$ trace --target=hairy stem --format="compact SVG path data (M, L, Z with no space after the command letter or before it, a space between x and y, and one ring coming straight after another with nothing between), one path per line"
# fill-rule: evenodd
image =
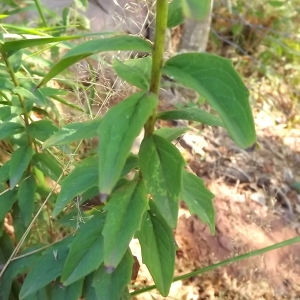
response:
M168 8L168 0L157 0L156 5L156 17L155 34L153 50L152 55L152 67L150 87L150 92L155 94L158 98L160 85L161 77L161 69L163 65L163 57L165 45L165 38L167 26ZM145 136L153 134L156 117L157 112L155 108L151 117L150 117L145 125Z

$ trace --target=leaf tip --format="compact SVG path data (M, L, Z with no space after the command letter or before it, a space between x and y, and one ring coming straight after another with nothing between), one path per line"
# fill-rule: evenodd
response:
M102 203L106 202L106 201L109 196L109 194L105 193L100 193L99 197L100 195L100 202Z
M109 274L113 273L116 268L112 266L105 266L105 270L107 274Z

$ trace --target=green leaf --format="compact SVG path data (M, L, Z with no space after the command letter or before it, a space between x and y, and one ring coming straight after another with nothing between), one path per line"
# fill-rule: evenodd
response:
M136 93L121 102L109 110L103 119L99 127L98 132L100 142L98 147L99 165L99 189L101 194L105 197L110 194L120 176L125 163L133 143L135 139L141 131L144 125L152 113L157 104L156 96L152 94Z
M169 28L175 27L179 25L184 22L184 19L182 7L182 0L173 0L169 5L168 11L168 15L167 26Z
M28 126L26 127L26 131L30 136L39 140L43 142L59 130L51 121L47 120L40 120L32 123Z
M70 66L83 59L93 54L108 51L135 51L152 52L152 45L144 39L138 37L132 36L120 35L111 37L92 40L90 40L72 48L70 51L65 54L61 61L54 65L53 67L40 83L39 86L45 85L46 83L58 74Z
M187 53L175 56L167 61L163 69L163 73L182 83L186 86L195 90L201 95L205 97L208 102L220 115L224 124L234 141L242 148L246 148L254 144L256 140L256 136L253 118L249 102L249 92L236 71L232 66L230 60L206 53Z
M56 181L58 180L58 179L61 175L63 171L62 167L61 166L55 158L49 154L43 153L36 153L33 157L32 162L39 170L43 172L43 174L47 176Z
M130 153L127 159L123 169L120 177L122 177L128 174L131 170L135 169L138 165L138 157L135 155L131 153Z
M14 93L19 95L25 98L26 101L25 100L26 110L28 111L32 110L28 108L29 104L27 103L29 100L31 104L30 104L32 108L33 103L35 103L40 106L46 106L46 100L43 94L33 86L33 83L27 83L22 85L25 85L23 86L19 86L15 88L12 90Z
M119 300L126 286L130 281L132 272L133 258L131 252L128 250L120 263L114 272L110 274L107 273L103 265L94 275L93 283L92 285L95 289L97 297L96 299L107 300Z
M74 0L74 2L77 8L82 9L80 10L86 11L86 10L88 6L88 1L86 0Z
M153 201L149 201L151 210L145 214L142 226L141 231L136 234L141 246L143 262L147 267L160 293L165 297L167 296L173 279L175 264L175 256L176 248L172 230L168 225Z
M25 226L28 226L32 218L32 214L34 209L35 194L36 188L36 183L35 179L33 175L30 176L30 177L26 179L21 182L18 191L18 207L19 205L21 215Z
M54 146L58 146L68 144L79 140L92 138L97 136L97 130L102 120L102 119L98 118L91 121L76 123L72 123L67 125L59 130L45 141L43 144L43 149L48 148Z
M208 224L213 235L215 232L215 212L212 199L213 201L214 195L204 186L204 181L195 175L188 172L185 169L183 172L183 187L181 195L182 198L187 205L191 213L197 215L201 221Z
M97 299L96 291L94 287L92 285L94 276L96 272L93 272L87 276L85 280L84 285L83 292L84 290L83 296L85 300L93 300Z
M141 145L139 155L139 162L140 166L147 190L152 196L159 210L164 217L170 227L175 228L177 223L179 197L182 185L182 168L185 164L185 163L178 149L172 144L161 137L156 135L145 137Z
M10 91L15 87L12 81L11 80L11 79L0 77L0 89L2 90L6 90Z
M199 108L185 108L181 109L169 111L166 111L158 114L157 118L160 119L167 120L171 120L178 119L194 121L203 123L212 126L217 126L224 127L224 125L221 119L217 116L211 114Z
M106 206L107 216L103 231L104 241L104 264L107 270L113 271L117 267L128 248L128 246L136 231L140 229L142 218L146 210L149 209L146 189L142 180L136 181L134 180L123 186L114 192Z
M18 72L22 64L22 59L23 51L21 50L19 50L9 57L9 61L14 73Z
M85 191L94 186L97 186L98 182L98 170L97 157L91 157L86 159L73 170L66 178L61 181L61 190L58 196L53 213L53 217L56 217L72 199L76 196L81 194Z
M0 168L0 182L6 182L9 178L10 161L8 161L4 163Z
M2 120L4 122L10 121L12 119L18 115L19 115L23 112L22 108L14 106L5 106L0 108L0 120ZM1 78L0 80L1 82Z
M2 44L2 49L8 53L14 53L14 52L25 48L39 46L43 45L47 45L51 43L55 43L79 38L84 36L68 36L64 37L56 37L46 38L26 39L20 40L8 41Z
M41 87L43 88L39 88L40 92L46 97L51 97L59 95L63 95L64 96L68 95L68 92L64 90L60 90L55 88L45 87Z
M284 1L268 1L267 3L272 6L275 7L281 7L287 3Z
M204 0L198 1L200 0L181 0L183 12L186 17L202 21L208 14L212 5L211 0Z
M149 57L144 57L146 58L132 59L122 63L119 59L114 59L113 66L118 76L126 81L131 84L143 90L149 90L151 72L152 64L152 59Z
M6 214L10 211L14 203L16 202L17 198L17 192L14 188L14 190L10 190L2 191L0 194L0 221L4 219Z
M67 287L61 286L60 282L57 280L54 285L55 286L51 286L51 299L54 300L66 300L71 299L69 300L75 299L73 300L81 299L83 284L84 280L80 280L73 284ZM43 300L45 299L40 299Z
M160 136L170 142L171 142L176 139L180 136L185 134L189 129L188 127L176 128L172 128L164 127L154 131L155 134Z
M21 274L30 268L36 261L40 255L41 252L37 252L30 255L28 255L22 258L12 261L4 273L0 281L0 299L3 300L7 300L9 299L9 295L11 291L11 287L13 279L19 274ZM27 249L19 254L21 256L35 250L37 250L37 247L32 247L28 249Z
M33 154L33 150L30 145L25 145L27 146L22 146L16 150L15 150L11 156L10 165L10 173L9 171L10 179L10 189L13 189L19 182L24 172L28 166L32 158Z
M21 133L23 130L24 132L24 127L21 125L16 123L10 122L6 122L1 124L0 125L0 140L2 140L8 137L10 137L14 135L14 134Z
M91 273L95 270L98 269L103 262L103 239L102 232L105 220L105 214L99 213L94 215L92 219L80 226L79 230L77 232L73 241L70 246L70 251L66 260L62 273L61 280L65 286L67 286L73 283Z
M61 275L64 263L69 251L68 246L70 242L71 238L65 238L65 239L55 244L46 250L44 254L38 259L30 271L25 280L22 286L19 297L22 299L34 293L47 285Z

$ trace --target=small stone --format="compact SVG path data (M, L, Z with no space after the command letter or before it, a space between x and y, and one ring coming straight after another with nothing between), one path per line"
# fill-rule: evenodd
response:
M264 195L260 193L254 193L250 195L250 198L251 200L256 202L263 206L267 205L266 204L266 199L265 195Z

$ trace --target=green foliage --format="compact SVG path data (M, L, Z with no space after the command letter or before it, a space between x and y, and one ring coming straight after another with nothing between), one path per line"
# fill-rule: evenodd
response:
M133 259L129 246L131 239L137 237L141 245L143 261L149 270L158 289L164 297L168 295L174 273L176 245L173 234L177 221L180 199L186 203L191 213L195 214L215 232L215 214L213 204L213 194L206 189L203 180L185 170L186 163L173 141L185 133L190 128L155 128L155 121L181 119L225 128L238 145L245 148L254 144L256 139L253 120L248 99L249 93L229 60L203 53L189 53L177 55L163 62L163 49L166 26L173 27L183 22L185 16L202 19L210 10L210 1L175 0L169 5L167 0L158 0L157 5L163 10L157 19L157 30L154 44L137 36L112 34L75 44L69 41L88 35L66 35L70 21L70 8L63 12L63 26L37 29L5 25L6 29L17 33L34 35L36 37L14 39L4 34L0 46L0 139L4 154L0 162L0 264L4 266L0 271L0 299L14 299L17 294L19 299L79 299L82 295L87 300L105 299L110 300L131 299L128 288L132 273ZM133 93L108 110L104 116L94 117L91 107L95 94L91 87L72 83L67 68L89 57L103 64L110 64L97 57L98 53L115 51L112 66L119 77L140 90ZM215 111L209 113L197 107L158 112L158 104L161 73L196 91ZM80 122L62 122L53 100L81 112L85 119L84 110L67 100L68 89L80 91L89 104L91 120ZM2 227L7 213L11 213L15 228L17 247ZM152 55L124 60L118 56L118 51L140 51ZM137 156L131 153L132 145L144 128L144 136ZM76 0L74 5L81 10L86 9L88 2L84 0ZM47 27L47 20L37 0L36 3L42 23ZM81 212L90 205L89 211Z
M188 87L193 89L205 97L207 101L219 114L226 128L235 142L242 148L246 148L253 145L256 141L256 136L253 118L251 112L249 101L249 92L229 60L206 53L187 53L175 56L167 61L163 69L164 73L172 78Z

